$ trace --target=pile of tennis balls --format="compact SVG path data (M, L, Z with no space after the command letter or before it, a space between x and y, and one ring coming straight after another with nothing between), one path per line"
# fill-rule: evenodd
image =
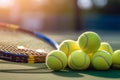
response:
M113 52L113 50L111 46L108 42L102 42L101 38L97 33L90 31L88 31L83 33L79 36L77 41L71 40L66 40L62 42L59 46L58 50L54 50L49 53L46 57L46 64L48 68L56 71L67 69L65 68L68 67L72 70L86 70L90 68L91 68L95 70L108 70L112 67L120 69L120 50L117 50Z

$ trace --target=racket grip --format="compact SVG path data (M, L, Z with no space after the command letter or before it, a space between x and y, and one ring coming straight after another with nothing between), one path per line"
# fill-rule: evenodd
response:
M47 42L55 48L56 48L57 50L58 46L57 42L53 40L42 34L38 32L34 32L35 36Z

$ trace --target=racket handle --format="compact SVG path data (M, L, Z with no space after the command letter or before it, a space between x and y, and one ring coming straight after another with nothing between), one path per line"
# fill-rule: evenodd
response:
M38 32L34 32L35 36L36 36L41 39L42 39L47 42L55 48L56 48L57 50L58 46L57 42L53 40L42 34Z

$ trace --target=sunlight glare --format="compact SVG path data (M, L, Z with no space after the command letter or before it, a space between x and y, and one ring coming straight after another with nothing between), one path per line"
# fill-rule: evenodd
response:
M86 9L90 9L93 5L91 0L78 0L77 5L78 3L79 8Z
M12 6L14 2L13 0L0 0L0 8L8 8Z

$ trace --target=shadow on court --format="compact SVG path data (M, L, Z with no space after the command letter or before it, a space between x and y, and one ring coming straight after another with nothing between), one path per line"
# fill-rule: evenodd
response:
M27 74L25 73L30 74L46 74L51 73L58 76L67 77L84 77L84 75L87 75L85 74L97 77L110 78L120 78L120 70L117 70L113 69L115 70L101 71L90 70L82 71L70 71L72 70L58 71L59 72L50 70L44 69L35 68L33 69L14 69L4 70L0 70L0 72L9 73L16 73L20 74L18 73Z
M84 77L86 74L89 75L97 77L110 78L120 78L120 70L117 70L113 69L115 70L101 71L90 70L82 71L73 71L69 70L61 71L55 71L44 69L34 68L36 69L14 69L4 70L0 70L0 72L9 73L16 73L20 74L18 73L22 74L20 73L24 74L28 73L26 74L50 74L48 73L52 74L51 73L58 76L67 77Z
M79 72L68 70L64 70L66 71L59 71L57 72L53 71L53 75L54 74L58 76L67 77L85 77Z
M114 70L102 71L89 70L83 71L69 71L69 70L66 72L54 72L55 75L66 77L74 77L72 76L76 77L74 76L79 77L84 77L86 74L92 76L98 77L109 78L114 78L112 79L116 78L120 78L120 70L118 70L112 69Z
M75 71L67 69L62 71L53 71L49 69L48 70L45 64L27 64L26 66L26 63L24 64L9 62L0 61L0 65L5 65L3 66L4 67L0 66L0 73L10 73L25 74L52 74L63 77L83 77L88 75L97 77L108 78L120 78L120 70L115 69L111 69L106 71L98 71L90 69L89 70L81 71Z
M93 70L81 71L81 73L90 75L98 77L111 78L120 78L120 70L119 70L111 69L113 70L103 71L97 71Z

